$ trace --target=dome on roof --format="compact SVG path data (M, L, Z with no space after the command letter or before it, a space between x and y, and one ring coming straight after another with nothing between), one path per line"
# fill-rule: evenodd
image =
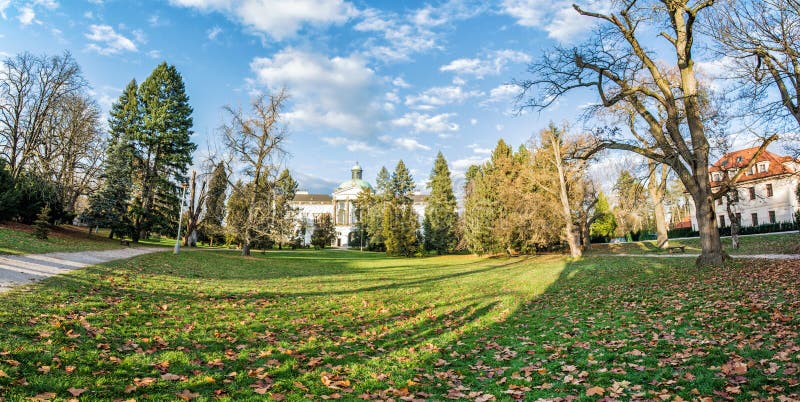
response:
M342 183L337 187L336 191L357 187L359 187L363 190L367 189L371 191L373 189L371 185L366 181L362 179L352 179L346 181Z
M356 170L361 171L362 169L357 161L356 164L350 169L354 171Z

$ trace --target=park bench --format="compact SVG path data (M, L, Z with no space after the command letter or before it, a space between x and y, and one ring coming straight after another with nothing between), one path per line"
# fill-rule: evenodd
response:
M128 240L123 240L125 239L121 240L120 241L120 245L129 246L130 246L130 241Z
M677 253L685 253L685 246L670 246L672 247L668 247L668 251L670 254Z

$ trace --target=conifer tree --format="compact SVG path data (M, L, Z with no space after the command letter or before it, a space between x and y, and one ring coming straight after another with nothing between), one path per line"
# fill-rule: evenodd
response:
M315 247L324 248L331 243L334 238L336 231L331 214L325 213L320 216L318 221L315 226L311 236L311 242Z
M443 154L439 152L435 161L428 186L431 190L425 211L425 218L423 223L425 244L425 249L436 251L439 255L453 251L456 242L455 227L457 221L456 200L453 190L449 168Z
M133 142L140 132L142 123L142 115L138 100L138 86L136 81L132 79L118 99L112 106L108 122L109 128L109 143L101 177L103 182L98 192L91 197L89 207L81 219L93 226L110 228L109 237L117 236L122 237L130 233L131 225L129 210L132 195L133 181Z
M209 239L212 245L216 237L223 234L222 224L225 216L225 210L226 192L228 185L228 175L224 162L219 162L215 167L212 173L208 188L208 194L205 201L206 211L201 226L204 233Z
M389 194L390 190L391 177L388 171L385 166L382 166L377 176L376 181L376 194L385 197Z
M389 194L384 206L382 223L387 255L413 256L417 250L417 237L418 221L413 208L413 201L411 197L414 187L414 180L401 159L397 165L388 186Z
M41 240L47 240L50 229L50 213L51 211L49 205L45 205L40 211L37 216L33 226L33 235L37 238Z
M163 62L155 68L149 77L142 82L138 89L138 96L143 115L142 126L134 142L135 147L136 171L140 173L137 212L135 217L133 238L136 242L151 231L168 232L175 229L171 223L178 211L179 205L178 199L179 187L176 182L184 181L196 145L191 142L192 111L181 75L174 66Z

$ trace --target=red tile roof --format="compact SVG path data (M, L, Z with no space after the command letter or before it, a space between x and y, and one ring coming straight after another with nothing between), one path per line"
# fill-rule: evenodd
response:
M780 156L768 151L764 151L753 166L755 173L751 174L743 173L736 182L745 182L780 175L797 173L793 165L784 163L793 161L793 158L789 156ZM740 168L746 166L760 147L754 147L732 152L726 154L716 162L709 169L710 173ZM756 165L761 162L768 162L767 170L763 172L758 172ZM721 181L712 181L712 187L720 186Z

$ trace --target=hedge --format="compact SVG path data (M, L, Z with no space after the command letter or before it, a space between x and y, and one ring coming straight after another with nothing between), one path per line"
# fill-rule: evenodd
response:
M742 235L755 234L770 233L797 230L800 230L800 225L796 222L778 222L776 223L767 223L754 226L745 226L740 228L739 234ZM668 231L669 238L684 237L698 237L699 233L691 228L681 228ZM719 229L720 235L723 236L730 236L730 227L728 226Z

